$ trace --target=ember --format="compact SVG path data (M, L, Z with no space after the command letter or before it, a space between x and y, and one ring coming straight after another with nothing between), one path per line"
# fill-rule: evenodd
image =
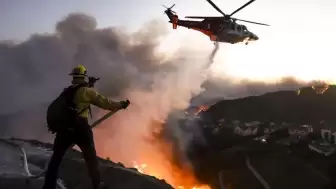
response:
M205 111L209 109L209 107L204 105L200 105L202 106L198 107L198 109L195 113L195 115L198 115L200 112Z

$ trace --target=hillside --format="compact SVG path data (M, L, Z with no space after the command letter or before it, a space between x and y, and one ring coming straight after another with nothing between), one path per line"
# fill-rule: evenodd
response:
M322 94L318 94L310 87L300 89L300 93L298 96L297 91L281 91L269 93L258 96L252 96L244 98L232 100L223 100L210 107L208 110L203 113L204 118L212 120L218 120L222 118L229 120L253 121L256 120L263 121L286 122L292 122L306 124L319 122L323 120L328 122L335 123L336 119L335 113L336 111L336 86L330 86L328 90Z
M205 146L194 146L189 155L195 168L196 175L203 181L211 185L213 189L221 188L221 181L226 187L230 186L236 189L260 189L264 188L250 169L250 163L268 183L274 189L286 188L291 189L303 188L310 189L323 189L335 176L334 168L336 164L335 157L325 157L309 150L306 144L289 147L283 146L276 143L262 144L251 137L242 137L235 135L230 127L220 126L215 123L222 119L228 120L251 121L302 123L315 123L323 120L332 123L336 123L336 116L333 115L336 110L336 86L331 86L324 94L318 94L309 87L301 89L299 95L294 91L281 91L232 100L224 100L217 103L201 114L207 121L201 123L207 143ZM7 144L12 143L17 144L24 148L27 155L27 161L29 169L31 175L37 175L43 172L46 163L50 157L52 145L36 141L18 140L0 140L0 150L5 156L0 157L0 165L5 165L0 171L0 188L29 188L33 189L40 188L43 182L43 177L36 179L27 179L29 175L23 165L22 153L20 149ZM100 169L104 181L108 183L111 188L144 188L148 189L155 188L172 188L170 185L153 177L139 173L134 169L128 169L123 166L100 158ZM60 169L60 178L68 189L74 188L78 189L87 188L90 184L85 165L80 153L75 150L69 150L66 155ZM181 125L187 125L182 120ZM209 128L208 123L211 123Z
M37 141L31 141L15 139L0 139L0 150L2 154L0 157L0 189L38 189L42 188L43 183L43 172L51 154L51 144L47 144ZM172 187L166 183L153 177L139 173L136 169L131 168L131 169L126 168L121 164L117 164L108 160L100 159L100 171L102 174L102 180L109 185L110 188L126 189L130 188L149 189L172 189ZM59 187L60 189L62 185L67 189L85 189L90 187L90 180L88 176L84 160L83 159L81 153L75 150L69 150L65 156L60 167L59 177L61 181ZM33 177L36 175L41 175L42 177L38 178Z
M335 177L335 155L328 157L312 151L307 146L314 138L303 139L300 143L287 146L276 141L289 138L288 127L296 127L301 124L311 124L316 132L318 137L321 137L318 127L320 122L324 121L332 127L336 120L336 86L330 86L329 89L322 94L318 94L310 87L301 88L299 95L297 91L279 91L257 96L253 96L232 100L223 100L211 106L208 110L201 113L200 124L207 142L205 145L195 145L189 154L194 164L198 168L197 172L200 178L210 181L217 173L221 173L219 176L225 184L237 189L265 188L256 179L256 177L248 167L248 161L269 184L271 188L299 188L324 189ZM251 121L260 121L259 128L257 135L252 136L239 136L234 133L234 120L236 120L242 125ZM284 124L278 131L273 133L267 145L255 140L255 137L265 135L263 129L272 127L270 122L276 122L278 126Z

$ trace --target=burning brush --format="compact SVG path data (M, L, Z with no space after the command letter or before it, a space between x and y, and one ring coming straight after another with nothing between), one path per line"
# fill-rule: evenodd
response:
M329 88L329 85L327 83L321 82L318 84L311 85L311 89L317 93L315 94L321 95L325 93ZM299 90L301 89L297 90L297 95L300 95L301 94L301 90Z
M152 168L147 166L147 164L139 164L135 161L133 161L134 168L136 168L139 172L143 174L147 174L158 178L159 179L163 179L159 177L161 176L156 175L155 172L150 171L149 169ZM175 186L173 185L174 188L179 189L211 189L211 187L207 185L201 185L187 186L177 185ZM182 179L189 180L193 180L193 179L190 174L190 177L186 177ZM148 169L148 170L146 169L148 167Z
M318 94L322 94L326 92L329 88L329 85L327 84L322 84L320 85L316 85L314 87L314 85L310 87Z
M209 106L201 105L201 107L200 105L194 115L198 115L200 112L207 111L209 108Z
M197 177L190 161L186 156L186 152L193 133L186 133L179 127L179 121L172 119L172 123L165 123L169 121L168 116L173 111L180 110L184 107L174 107L167 103L168 107L162 107L166 105L166 96L170 96L168 100L176 100L170 98L171 94L170 90L175 90L175 85L165 91L157 91L151 92L134 90L128 94L135 97L134 98L142 100L134 100L140 104L143 103L143 106L132 106L122 115L116 115L112 122L117 125L128 124L132 123L136 125L138 130L132 128L128 130L128 127L120 127L119 133L130 138L126 140L122 139L123 137L112 139L108 138L110 141L115 140L114 144L117 144L120 140L129 146L129 139L135 145L130 145L130 152L118 153L107 149L103 149L100 155L109 156L114 156L117 161L123 162L128 166L133 166L140 173L150 175L159 179L163 179L169 184L175 188L184 189L212 189L207 185L201 182ZM219 48L218 42L214 47L208 59L202 66L196 70L207 77L210 74L209 69L213 63L213 60ZM189 102L193 89L185 89L189 91L180 91L187 95L183 98ZM148 104L146 100L150 102L154 100L158 100L165 103L155 103L149 105L152 107L146 107L146 111L140 111ZM201 106L196 109L196 114L207 110L209 106ZM198 88L204 82L204 78L196 76ZM158 83L159 87L166 88L166 82L170 77L165 78L161 78L165 84ZM195 77L191 77L187 81L191 81ZM126 115L130 117L125 119ZM175 74L174 76L174 84L175 82Z

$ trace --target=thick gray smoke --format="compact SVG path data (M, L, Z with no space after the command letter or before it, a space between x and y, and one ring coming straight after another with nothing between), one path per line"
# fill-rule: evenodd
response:
M171 111L188 108L190 99L201 92L201 85L206 78L200 74L204 71L205 64L209 64L208 54L201 54L197 55L187 50L180 50L173 59L165 60L164 55L158 53L157 49L160 44L160 38L165 36L166 32L160 23L154 21L148 23L139 31L132 33L128 33L118 28L113 27L99 29L94 18L83 14L71 14L57 24L55 34L35 35L26 41L16 44L7 41L1 43L0 53L1 73L1 79L6 82L0 97L2 108L0 112L6 120L10 115L16 115L6 123L11 127L2 126L3 135L47 140L43 137L47 132L44 123L46 106L60 93L61 89L71 83L68 74L75 65L82 64L88 68L90 75L102 77L97 87L101 93L117 100L128 98L132 103L128 109L117 114L110 120L97 129L97 148L100 155L109 156L114 160L121 161L128 164L134 160L148 161L149 153L154 157L160 157L165 159L146 139L150 138L153 130L152 126L157 123L160 128ZM161 174L169 176L169 171L162 167L161 169L168 172ZM162 164L160 159L156 159L156 165Z
M192 106L197 106L205 104L207 105L212 104L220 100L229 99L235 99L255 95L260 95L268 92L272 92L282 90L296 90L301 87L308 85L310 83L299 81L292 77L285 77L278 81L271 83L262 82L258 81L250 81L246 79L241 81L238 83L230 82L230 78L225 79L221 78L209 78L206 82L202 84L203 89L204 87L204 92L192 99ZM314 80L311 84L315 83Z
M171 112L188 108L190 104L190 100L202 92L202 84L207 89L199 98L195 98L198 104L216 98L244 96L265 91L281 88L281 83L274 86L250 82L246 82L238 85L232 84L229 79L209 80L205 83L207 76L203 75L205 67L209 66L209 52L201 53L186 49L179 49L174 58L168 59L157 51L161 40L167 33L164 26L158 22L153 21L146 24L139 31L131 33L126 32L121 28L112 27L106 28L98 28L95 18L82 14L71 14L56 24L56 32L52 34L37 34L32 36L27 40L17 44L6 41L0 42L0 78L2 82L2 89L0 93L0 121L5 124L0 125L0 135L7 135L44 140L50 139L44 124L46 106L60 93L61 89L67 86L71 78L67 75L75 65L82 64L87 67L89 75L101 77L97 87L101 93L117 100L128 98L131 102L131 107L118 113L95 130L98 153L102 156L109 156L113 160L121 161L127 164L133 161L140 161L140 163L151 163L148 167L149 173L152 172L173 182L173 177L165 161L167 155L156 151L156 146L149 143L152 134L161 128ZM167 125L173 128L168 130L178 133L178 137L183 138L177 127L173 125ZM284 82L284 87L291 87L294 82ZM99 116L103 112L97 112ZM170 151L168 146L166 151Z
M155 51L160 39L165 33L160 24L156 22L151 22L144 26L144 28L134 33L128 33L118 28L113 27L109 28L97 29L97 25L96 21L93 17L81 14L71 14L63 20L57 23L55 34L35 35L22 43L16 44L5 41L0 43L0 76L2 81L5 81L2 86L4 90L0 93L0 115L10 115L33 110L44 112L46 105L58 95L62 88L67 87L71 78L67 75L76 64L84 64L88 69L90 74L103 78L98 87L102 93L111 97L117 97L121 95L123 91L131 85L144 89L150 90L152 80L151 79L153 73L170 69L168 64L162 63L161 58ZM30 130L29 126L24 125L19 131L16 127L15 132L25 133ZM39 116L44 119L44 114ZM14 131L10 127L9 130Z

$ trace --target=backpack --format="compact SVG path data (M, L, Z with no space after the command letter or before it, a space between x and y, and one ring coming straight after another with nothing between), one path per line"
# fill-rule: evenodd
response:
M80 115L86 108L85 108L79 112L76 111L76 105L73 100L76 92L82 85L77 85L79 86L71 86L67 88L65 88L61 94L50 104L47 110L47 124L48 130L54 133L65 131L69 130L72 126L73 127L76 121L78 115Z

